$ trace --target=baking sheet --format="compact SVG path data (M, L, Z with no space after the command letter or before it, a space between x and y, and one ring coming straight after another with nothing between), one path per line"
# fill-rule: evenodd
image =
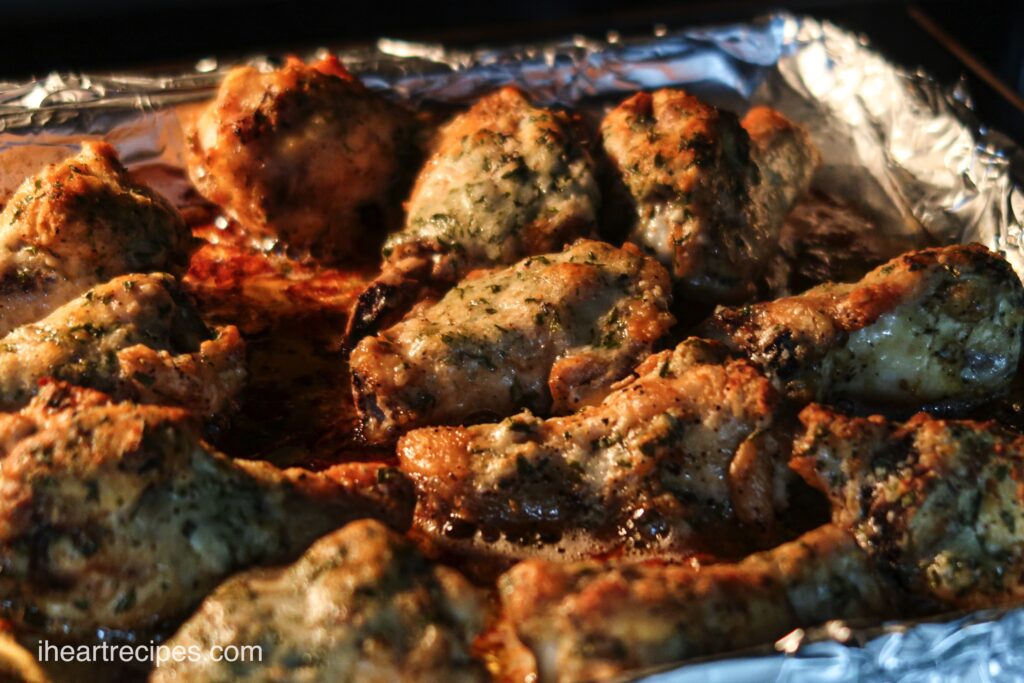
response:
M670 32L658 27L652 35L625 38L613 33L601 39L575 37L549 43L457 51L436 45L382 39L371 47L334 52L370 86L414 103L469 101L501 84L515 84L546 105L595 106L635 90L679 85L721 106L741 110L758 103L770 104L809 128L822 153L823 163L813 183L817 189L852 202L885 234L919 244L977 241L1005 253L1019 274L1024 274L1020 218L1024 211L1024 195L1013 164L1022 154L1008 139L976 122L964 85L945 87L924 73L899 70L874 52L865 38L812 18L776 13L751 23ZM191 200L183 180L184 148L180 124L193 104L210 98L230 64L207 59L171 74L52 75L29 83L0 83L0 203L26 175L73 152L82 138L103 138L116 145L125 163L181 205ZM723 659L650 676L646 681L664 683L697 680L899 680L1021 680L1024 676L1024 610L1009 610L934 624L894 624L864 632L833 623L829 628L790 636L776 644L790 655ZM258 56L250 61L270 69L275 61Z

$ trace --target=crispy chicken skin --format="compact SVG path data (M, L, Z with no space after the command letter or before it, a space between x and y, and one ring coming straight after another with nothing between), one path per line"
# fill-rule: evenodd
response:
M255 570L233 577L220 586L167 644L207 652L212 644L262 647L261 662L228 663L207 658L197 662L168 663L154 672L152 683L244 681L305 681L377 683L415 683L430 681L466 683L489 680L484 667L470 655L470 644L484 622L484 605L476 590L454 570L430 563L410 543L375 520L355 521L319 540L294 564L281 568Z
M187 268L192 237L181 216L167 201L148 188L132 183L112 147L106 143L84 142L80 153L25 180L0 213L0 337L26 322L33 322L97 284L124 273L162 271L181 276Z
M524 412L498 424L428 428L407 433L398 444L400 466L418 488L417 524L442 543L482 531L484 538L502 533L511 540L551 542L565 536L599 551L625 543L640 549L721 551L723 540L736 541L738 520L760 532L773 526L776 511L785 505L786 459L774 430L779 400L769 381L747 360L730 360L723 346L691 338L673 350L661 352L644 361L633 376L600 403L571 415L542 420Z
M423 281L452 285L474 269L510 265L528 256L559 251L577 238L590 235L595 228L600 200L591 159L569 115L532 105L518 89L506 87L480 99L468 111L455 117L440 133L434 151L419 174L407 206L405 229L391 235L384 248L386 259L381 277L360 297L350 322L350 337L354 341L379 328L380 321L403 311L416 300Z
M22 406L37 392L40 379L50 377L108 392L116 398L182 406L209 417L228 408L246 380L245 345L234 325L213 329L206 327L195 308L169 274L125 275L89 290L36 323L23 325L0 340L0 409L10 410Z
M630 239L669 267L683 297L709 303L739 302L754 294L755 280L776 247L784 217L808 187L819 157L806 131L765 106L752 109L741 124L733 114L715 108L680 90L662 89L652 93L636 93L606 115L601 127L605 151L624 182L628 204L634 206Z
M248 65L229 72L215 101L206 109L189 132L190 172L196 187L210 200L222 206L255 236L275 239L327 261L348 261L361 245L372 244L400 219L400 202L416 155L416 122L411 113L366 88L332 57L310 65L291 57L283 67L265 74Z
M395 439L401 432L420 426L462 423L477 416L506 417L526 407L538 414L565 413L602 398L612 383L627 375L639 361L648 355L674 322L669 312L670 288L667 274L659 264L632 247L619 249L602 242L579 240L561 253L530 257L510 267L467 278L434 305L418 308L400 323L375 336L364 338L352 352L350 362L355 400L368 441L382 443Z
M859 403L915 407L927 404L965 405L983 401L1005 389L1018 369L1024 328L1024 287L1004 258L976 244L927 249L903 254L867 274L854 284L824 284L797 296L742 307L718 309L701 331L704 335L721 340L764 367L790 396L800 400L848 399Z
M180 409L112 402L105 394L60 383L48 383L23 411L0 415L0 602L9 620L76 638L90 638L98 628L126 631L146 628L182 614L234 570L256 563L289 560L315 538L356 518L374 515L402 528L410 521L412 491L398 472L367 463L340 465L319 474L297 469L279 470L263 462L232 460L208 447L200 438L188 414Z
M739 563L700 567L657 563L585 562L567 565L533 559L520 563L500 578L499 587L505 617L512 622L520 640L535 654L539 683L613 680L630 670L771 642L798 627L818 624L829 619L887 615L892 612L889 587L878 577L852 537L839 527L827 525L771 550L753 555Z
M991 422L943 420L921 413L901 425L878 417L850 418L813 403L799 414L806 431L795 443L791 466L811 484L831 497L835 522L852 530L863 549L892 573L911 594L934 601L942 608L974 609L1019 603L1024 597L1024 438Z

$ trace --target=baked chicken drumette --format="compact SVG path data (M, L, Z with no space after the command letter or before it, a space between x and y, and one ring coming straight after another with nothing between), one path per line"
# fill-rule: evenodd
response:
M517 551L491 551L519 557L537 553L538 542L552 554L577 547L591 554L622 548L647 554L694 552L744 554L775 530L777 513L786 506L788 443L780 427L781 401L768 380L747 360L731 360L723 346L690 338L675 349L650 356L627 380L601 402L570 415L543 420L525 412L496 424L418 429L403 436L397 448L402 470L414 481L419 493L416 524L441 545L487 553L487 539L504 539L518 545Z
M669 279L662 266L633 247L618 249L602 242L581 239L560 253L530 257L514 265L468 277L435 304L416 308L406 319L376 335L364 338L351 353L350 364L355 400L368 440L379 443L393 441L404 431L420 426L461 423L482 418L503 418L528 407L537 414L564 413L600 400L614 382L628 375L638 362L650 354L671 326Z
M132 182L110 144L85 142L80 153L48 167L24 181L0 213L0 337L7 334L17 326L40 319L93 286L125 273L166 272L179 276L187 270L193 238L183 220L171 204L150 189Z
M280 568L259 569L237 575L220 586L166 645L208 652L208 644L243 647L257 645L262 649L259 661L229 662L207 656L195 661L168 662L154 673L151 682L276 681L294 680L348 683L374 682L415 683L440 680L450 683L482 683L490 679L482 663L471 655L471 644L484 622L484 603L478 591L453 569L433 564L418 553L411 543L375 520L355 521L315 542L296 563Z
M872 271L855 284L823 284L800 295L736 308L719 308L700 331L706 336L718 339L762 366L785 392L797 400L846 400L854 403L915 410L923 406L960 408L983 402L1006 390L1018 369L1024 336L1024 288L1008 261L978 244L926 249L901 255Z
M809 185L819 157L807 133L774 110L757 106L740 122L735 115L715 108L682 91L665 89L632 96L606 115L601 128L606 153L619 174L624 188L620 193L633 214L629 239L656 256L669 268L683 300L695 300L708 304L738 302L754 295L756 279L776 248L784 217Z
M849 417L815 404L805 408L799 416L805 431L795 444L791 466L812 485L823 491L832 502L834 523L850 530L862 548L885 571L896 578L907 593L935 611L954 609L978 609L1019 603L1024 596L1024 438L991 422L937 419L922 412L904 423L890 422L881 417Z
M655 562L592 561L568 564L537 560L522 561L498 580L505 616L520 640L532 653L539 683L618 680L628 671L758 645L782 637L796 628L816 625L832 619L864 617L883 618L895 614L898 602L889 583L879 574L848 532L838 526L828 525L789 542L736 563L701 566Z
M131 632L182 616L230 573L256 563L289 561L319 536L356 518L377 517L399 527L407 526L412 505L411 491L398 472L368 463L342 464L320 473L297 469L279 470L264 462L229 459L202 441L188 413L175 408L112 402L105 394L60 383L50 383L20 412L0 414L0 597L4 617L20 625L80 639L92 639L99 628Z
M309 65L291 57L281 68L265 73L252 66L236 68L226 76L218 95L189 130L190 171L197 188L210 200L220 205L255 237L279 241L329 262L350 260L363 247L379 245L383 235L400 221L400 203L407 188L410 167L417 157L416 122L412 113L369 90L331 57Z
M834 521L791 542L736 563L698 567L650 562L590 562L566 564L530 559L512 568L499 582L506 617L534 655L540 681L608 680L632 669L753 645L781 637L791 630L835 619L891 616L1018 604L1024 594L1024 438L992 423L935 419L923 413L902 424L879 417L849 417L813 404L799 414L804 430L794 445L791 467L831 499Z
M91 289L36 322L19 327L0 339L0 410L13 410L27 403L38 390L40 379L51 377L103 391L119 399L174 405L211 417L230 407L246 380L245 344L235 326L209 327L204 323L195 307L170 274L134 275L121 276Z
M406 227L390 236L384 248L385 259L380 277L361 296L350 319L349 332L350 343L394 321L430 288L445 290L474 269L509 265L528 256L556 252L579 237L589 236L596 226L599 196L589 153L580 140L580 130L570 115L533 105L519 90L507 87L480 99L466 112L458 115L440 131L433 152L420 172L407 205Z

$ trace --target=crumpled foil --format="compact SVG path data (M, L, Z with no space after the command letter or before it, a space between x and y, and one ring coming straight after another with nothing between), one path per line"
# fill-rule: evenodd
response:
M686 666L634 679L635 683L796 683L812 680L821 683L990 683L1019 683L1024 677L1024 609L988 610L950 620L937 620L926 623L895 622L876 627L857 629L836 620L808 631L800 629L779 640L772 648L786 654L758 654L770 648L762 647L735 657Z
M751 23L670 32L659 26L652 35L626 38L613 33L600 40L578 37L549 43L458 51L435 45L382 39L372 48L334 51L367 85L414 103L468 101L502 84L516 84L541 103L598 109L638 89L680 86L720 106L741 110L753 104L769 104L808 127L823 155L814 187L855 204L883 231L921 244L977 241L1005 253L1019 274L1024 274L1021 220L1024 210L1023 180L1018 176L1024 154L1008 139L978 122L962 83L948 89L924 73L900 70L872 51L866 39L819 20L778 13ZM207 59L171 74L53 75L26 83L0 83L0 202L4 201L25 176L72 152L83 138L103 138L115 145L129 168L184 169L182 112L212 96L222 76L233 64ZM1024 609L982 613L941 623L898 623L868 630L852 629L835 621L821 629L794 632L774 645L782 654L721 659L648 676L650 683L720 680L735 683L766 680L991 681L1024 680ZM260 56L249 62L270 69L275 60ZM157 187L175 199L173 188Z

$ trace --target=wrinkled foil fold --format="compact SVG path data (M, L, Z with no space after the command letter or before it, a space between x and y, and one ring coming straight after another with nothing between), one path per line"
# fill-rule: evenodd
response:
M879 229L921 245L976 241L1004 253L1020 275L1024 273L1021 218L1024 213L1024 192L1015 173L1023 154L1010 140L978 122L963 83L945 87L923 72L898 69L875 52L864 38L817 19L777 13L751 23L673 31L658 27L651 36L622 37L613 32L601 39L578 37L531 45L455 50L440 45L383 39L370 47L332 51L369 86L413 103L465 103L498 86L514 83L540 103L599 109L636 90L679 85L720 106L742 111L753 104L769 104L809 128L824 161L813 182L816 188L849 201L871 217ZM0 203L6 199L25 176L74 151L83 138L104 138L116 146L129 169L155 165L181 170L185 164L181 112L186 106L209 99L232 64L206 58L191 67L164 74L56 74L24 83L0 82ZM792 634L775 646L790 654L723 659L656 674L643 680L664 683L702 680L859 681L1007 681L1024 679L1024 609L982 613L941 623L899 623L862 631L833 623L827 628ZM257 56L247 63L270 69L277 60Z

